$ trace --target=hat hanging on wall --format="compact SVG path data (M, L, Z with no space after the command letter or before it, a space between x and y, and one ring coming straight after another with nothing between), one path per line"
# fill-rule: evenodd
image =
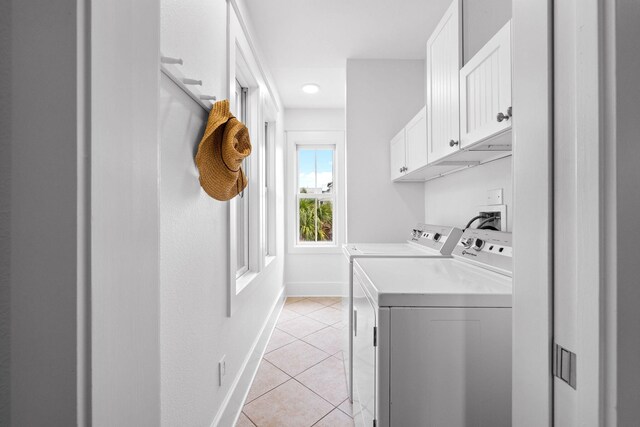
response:
M222 201L230 200L241 192L247 186L248 181L241 167L242 162L251 152L251 143L247 127L229 112L229 100L223 100L215 103L212 107L204 134L199 144L195 159L200 175L200 184L207 194L216 199Z

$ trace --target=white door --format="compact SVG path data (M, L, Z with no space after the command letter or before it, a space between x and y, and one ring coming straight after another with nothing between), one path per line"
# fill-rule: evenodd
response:
M461 66L461 11L460 0L454 0L427 42L426 63L427 71L426 76L426 88L428 121L427 125L428 143L428 157L430 163L459 150L459 73Z
M427 165L427 128L426 107L423 107L417 115L409 122L405 128L406 136L406 172L408 173Z
M401 177L405 174L406 168L406 159L405 130L403 129L390 141L390 176L392 181Z
M460 146L464 148L511 128L511 50L511 23L509 22L464 66L460 72Z

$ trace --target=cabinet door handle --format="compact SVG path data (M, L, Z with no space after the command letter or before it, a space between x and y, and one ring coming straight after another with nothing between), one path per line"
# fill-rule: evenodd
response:
M452 147L453 147L459 144L459 141L456 141L452 139L451 141L450 139L449 146Z
M497 115L497 121L500 122L504 121L505 120L509 120L512 115L512 107L509 107L506 114L499 112Z
M357 318L358 320L357 310L358 309L354 308L353 315L353 329L354 327L353 334L355 336L357 336Z

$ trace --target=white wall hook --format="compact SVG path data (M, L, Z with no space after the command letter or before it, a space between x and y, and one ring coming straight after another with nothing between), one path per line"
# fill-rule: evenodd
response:
M185 85L197 85L202 86L202 80L198 80L189 78L183 78L182 81Z
M171 57L161 56L161 62L165 64L174 64L183 65L183 60L180 58L175 58Z

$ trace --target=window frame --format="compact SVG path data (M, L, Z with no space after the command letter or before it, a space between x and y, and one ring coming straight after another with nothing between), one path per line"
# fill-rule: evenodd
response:
M269 264L275 258L277 251L277 242L275 222L276 222L276 202L275 161L276 127L275 114L266 102L263 110L265 114L264 120L264 133L262 149L262 158L261 167L264 168L261 175L263 180L262 185L263 197L262 201L263 211L261 218L262 236L262 254L265 266Z
M248 186L240 195L233 199L236 206L236 226L235 230L236 244L238 246L238 232L240 226L244 227L243 240L243 255L244 259L241 264L238 260L238 253L236 250L236 281L251 270L251 244L250 240L251 222L250 220L252 204L252 192ZM248 94L249 88L244 86L236 77L235 104L236 115L238 119L244 123L249 123L248 110L249 98ZM237 197L241 198L243 202L242 206L244 213L242 226L238 223L237 218L238 213L237 206L239 201ZM248 177L252 174L251 167L251 159L245 159L241 162L243 170ZM240 100L240 104L238 107L238 96Z
M288 253L296 254L313 253L340 253L345 240L346 230L345 212L346 208L346 181L344 143L344 131L286 131L287 153L287 168L288 184L286 200L287 204L287 249ZM307 193L303 198L332 199L333 203L333 242L299 242L299 204L300 196L298 182L298 147L323 148L332 147L334 151L332 196L327 196L328 193Z
M235 198L228 202L227 219L228 223L227 234L228 241L227 250L227 316L231 318L238 309L253 299L258 286L264 283L264 277L273 273L275 256L263 257L263 235L265 204L263 193L260 189L263 185L263 161L269 161L272 166L270 196L272 203L269 229L275 230L277 218L276 207L281 191L277 187L274 162L278 162L281 126L281 111L277 100L271 92L268 82L241 23L235 9L230 7L228 19L226 97L230 102L231 112L236 111L235 98L236 80L247 89L247 119L245 123L251 136L252 154L245 159L250 165L250 172L247 176L250 190L247 195L250 199L249 212L249 269L236 278L237 268L237 215ZM273 154L263 153L263 127L265 120L273 124L273 131L271 149ZM276 232L272 231L271 253L275 255L278 244Z

